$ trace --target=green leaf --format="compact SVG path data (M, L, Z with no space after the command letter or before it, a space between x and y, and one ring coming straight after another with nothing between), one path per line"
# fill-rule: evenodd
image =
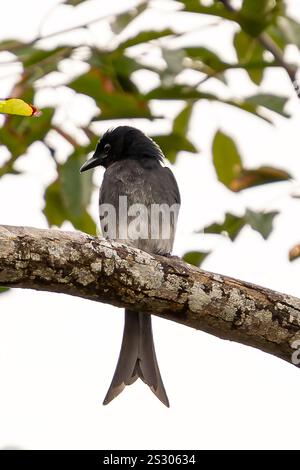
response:
M241 26L245 32L254 37L258 36L270 23L274 21L278 13L278 9L274 0L243 0L242 7L239 13L239 22Z
M5 125L1 128L0 126L0 141L1 145L3 145L7 147L13 158L15 158L25 153L26 149L26 145L20 137L12 132L12 130L11 126ZM25 119L23 118L17 118L20 119Z
M50 226L52 225L61 226L64 221L70 221L76 229L92 234L96 234L96 227L94 221L88 213L86 209L90 201L91 195L93 189L92 178L93 172L88 172L81 175L79 171L82 164L86 161L88 152L90 147L77 148L64 164L58 167L59 174L57 180L48 187L45 193L45 204L44 213Z
M153 89L146 94L146 99L151 100L149 99L176 100L184 100L191 99L195 100L202 99L211 99L213 100L218 98L210 93L203 93L187 85L173 85L169 87L158 87Z
M226 213L224 221L221 223L214 223L204 228L204 230L199 230L198 233L205 232L203 233L227 235L233 241L234 241L244 226L248 224L253 230L257 231L261 234L264 239L267 239L271 233L273 228L273 221L275 217L278 213L277 211L269 212L255 212L249 209L247 209L244 216L237 216L230 213Z
M225 62L220 59L217 54L209 49L202 47L185 47L186 58L189 60L185 62L186 68L196 70L206 74L206 75L211 76L219 80L225 84L228 84L224 73L227 69L231 67L231 64Z
M138 88L132 79L131 76L133 72L144 69L153 71L158 74L162 72L155 67L144 65L134 58L127 57L123 51L115 50L107 52L93 48L90 57L88 58L88 62L92 67L91 71L94 75L94 78L98 78L101 82L100 86L106 90L110 94L124 92L140 98L140 94ZM109 107L108 111L112 111Z
M239 175L238 175L231 181L230 185L230 189L235 192L261 185L284 181L286 181L292 178L290 174L284 170L268 166L262 166L255 169L242 169Z
M186 262L190 264L198 267L202 264L205 259L211 252L210 252L191 251L184 254L183 259Z
M112 77L101 72L101 70L93 68L87 73L82 75L70 83L68 86L78 92L92 97L101 110L101 114L100 119L138 118L152 118L147 101L137 93L131 93L125 92L117 88L117 86Z
M234 39L234 45L240 65L247 64L247 68L244 68L253 82L258 85L260 84L263 78L264 72L264 67L250 68L251 63L258 63L263 61L264 55L264 49L260 45L257 40L251 37L242 31L240 31L235 34Z
M10 290L8 287L4 287L0 286L0 294L4 293Z
M250 96L245 99L245 102L252 104L256 106L261 106L288 118L290 115L284 111L285 106L289 98L285 97L271 94L258 94Z
M87 211L88 210L84 210L79 217L75 219L71 219L71 221L75 228L79 230L87 233L92 235L96 235L97 232L96 225L93 219Z
M288 42L285 35L282 31L278 24L272 24L267 28L266 32L280 49L284 51L286 46ZM277 21L278 23L278 18Z
M7 45L7 50L15 55L17 59L21 61L25 70L20 83L23 89L24 84L32 84L38 79L54 71L57 71L60 63L63 59L71 56L74 48L70 46L63 46L48 50L44 49L38 49L29 42L28 44L16 42L11 40L0 43L0 51L5 49L5 45Z
M51 124L54 113L54 108L44 108L40 110L42 111L42 115L38 119L23 121L22 129L23 131L23 135L26 139L26 145L28 146L34 142L43 140L51 128Z
M45 206L43 212L48 222L49 226L56 226L60 227L64 221L68 220L68 215L66 210L64 207L64 203L62 199L61 190L61 185L58 179L56 181L47 187L44 197L45 201Z
M144 11L147 7L147 1L144 1L134 8L124 13L117 15L114 19L110 24L111 30L112 28L113 33L118 34L126 28L130 22L131 22Z
M117 107L111 107L111 109L103 106L101 109L101 114L97 116L92 119L93 122L112 120L131 119L136 119L140 118L153 119L150 113L147 113L141 109L126 107L120 108L118 111Z
M214 2L214 4L207 6L202 1L198 0L177 0L185 6L184 11L205 14L215 16L234 21L238 20L237 14L228 10L221 2Z
M246 101L234 99L224 99L217 96L211 93L205 93L198 91L198 90L187 85L173 85L169 87L164 87L160 86L153 89L144 96L148 100L156 99L159 100L192 100L196 101L198 100L205 99L210 101L214 101L229 105L247 112L259 117L270 124L272 122L269 118L261 114L257 108L258 107L254 104Z
M229 100L217 100L219 101L235 107L241 110L245 111L258 117L266 122L272 125L272 121L266 116L260 113L259 107L254 104L246 101L247 100L241 100L231 99Z
M68 86L77 92L87 95L93 98L96 102L100 104L105 103L109 104L109 102L114 95L116 91L114 82L113 82L112 78L107 76L99 70L92 68L89 72L82 75L70 82Z
M176 117L173 122L173 127L171 135L167 136L159 136L153 137L161 147L166 157L171 163L175 163L177 155L180 151L185 151L193 153L197 153L199 152L186 136L188 131L189 124L191 117L193 109L193 103L188 103L183 109Z
M194 145L184 136L176 133L172 133L168 135L157 135L152 137L155 142L159 145L165 156L171 163L175 162L177 155L180 151L184 151L192 153L196 153L198 152Z
M0 51L9 51L15 54L17 53L15 52L24 47L28 47L26 43L13 39L9 39L0 42Z
M92 67L92 69L97 70L101 69L102 75L105 73L107 77L112 80L116 78L120 75L128 77L134 72L141 69L150 70L160 74L160 69L154 66L148 65L141 63L135 58L125 56L123 51L115 50L109 51L105 51L94 48L92 48L90 57L86 60Z
M245 225L245 221L244 217L237 216L230 213L226 213L224 221L221 223L214 223L204 228L204 233L213 234L219 234L226 235L233 241L234 241L242 229ZM202 232L202 230L199 230L198 233Z
M29 119L25 117L13 116L8 120L5 123L0 130L0 142L7 147L13 157L15 158L25 153L28 147L34 142L43 140L51 128L51 123L54 112L54 108L42 108L42 115L37 119Z
M68 5L75 6L79 5L79 4L84 2L85 1L87 0L64 0L64 3Z
M297 46L300 50L300 23L289 17L284 16L280 16L277 21L277 24L285 40L288 44L293 44Z
M68 158L66 162L60 167L59 172L61 184L61 193L64 205L68 213L74 220L80 217L83 211L89 203L93 188L92 180L93 174L92 170L83 174L80 173L80 169L84 162L86 161L87 157L86 153L80 148L74 151Z
M279 213L278 211L268 212L255 212L249 209L246 210L245 218L246 222L250 225L252 229L258 231L266 241L273 229L273 223L274 219Z
M226 186L230 188L231 183L240 173L242 166L242 161L240 155L236 146L233 140L229 136L225 134L218 130L213 141L213 161L214 165L217 175L218 179Z
M167 36L174 35L174 31L169 28L167 28L161 31L144 31L139 33L133 37L126 40L120 43L118 46L119 51L122 50L126 49L130 47L135 46L142 43L146 43L150 41L162 38Z
M227 68L228 64L221 59L216 53L209 49L204 47L187 47L184 49L186 54L189 58L193 60L200 61L211 69L218 72L222 71Z
M69 56L72 52L73 48L63 46L65 47L58 47L50 50L46 50L33 48L28 48L25 55L23 52L22 54L18 53L23 63L24 67L28 68L34 65L41 64L51 63L53 71L57 66L57 64L63 59Z
M87 209L82 210L79 216L75 216L71 213L67 211L69 210L64 206L65 202L63 195L64 191L59 180L57 180L48 187L45 193L45 206L43 212L47 219L49 226L55 225L59 227L66 221L70 221L76 229L80 230L87 233L95 235L96 233L96 226L93 220L86 210Z
M176 117L173 122L173 133L182 135L186 135L188 131L189 125L191 118L193 110L193 103L188 103L183 109Z

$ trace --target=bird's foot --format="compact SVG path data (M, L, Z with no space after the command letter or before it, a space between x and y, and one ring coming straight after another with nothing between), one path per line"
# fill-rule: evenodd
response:
M182 258L178 256L169 254L165 254L167 255L163 255L166 257L172 259L176 261L182 261Z

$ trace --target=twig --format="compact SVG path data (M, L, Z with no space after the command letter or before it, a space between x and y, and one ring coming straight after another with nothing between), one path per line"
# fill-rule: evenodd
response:
M59 135L60 135L69 143L75 148L79 146L79 144L74 137L73 137L68 133L62 129L55 125L52 125L52 130L56 131Z
M29 45L32 45L39 41L49 39L56 36L70 32L71 32L78 29L84 28L84 29L93 24L98 22L115 16L114 14L110 14L108 15L103 15L81 24L69 27L62 30L56 31L53 32L46 35L40 35L38 36L29 43Z
M239 69L248 70L252 70L258 68L281 67L281 66L282 65L275 61L271 62L261 61L260 62L246 63L226 64L222 70L218 70L211 73L208 73L201 69L193 66L193 70L196 70L202 73L206 73L205 77L198 81L194 87L197 88L211 78L216 78L221 74L229 70L235 70Z
M295 89L295 84L297 71L297 67L291 64L288 64L284 59L284 57L281 50L280 49L272 39L270 36L265 33L261 33L258 37L258 39L261 45L271 53L276 60L286 71Z

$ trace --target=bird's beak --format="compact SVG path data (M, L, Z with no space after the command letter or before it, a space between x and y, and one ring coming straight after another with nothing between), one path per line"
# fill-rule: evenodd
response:
M95 154L88 160L84 163L80 169L80 171L81 173L88 170L93 168L102 164L104 155L98 153L97 155Z

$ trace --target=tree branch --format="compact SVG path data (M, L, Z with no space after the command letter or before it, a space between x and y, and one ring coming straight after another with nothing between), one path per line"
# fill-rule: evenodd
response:
M80 232L66 232L58 230L45 230L20 227L0 226L0 284L4 286L34 289L67 294L149 313L207 332L216 336L249 345L293 363L292 355L300 344L300 300L296 298L245 282L201 270L178 259L151 255L124 244L92 237Z

